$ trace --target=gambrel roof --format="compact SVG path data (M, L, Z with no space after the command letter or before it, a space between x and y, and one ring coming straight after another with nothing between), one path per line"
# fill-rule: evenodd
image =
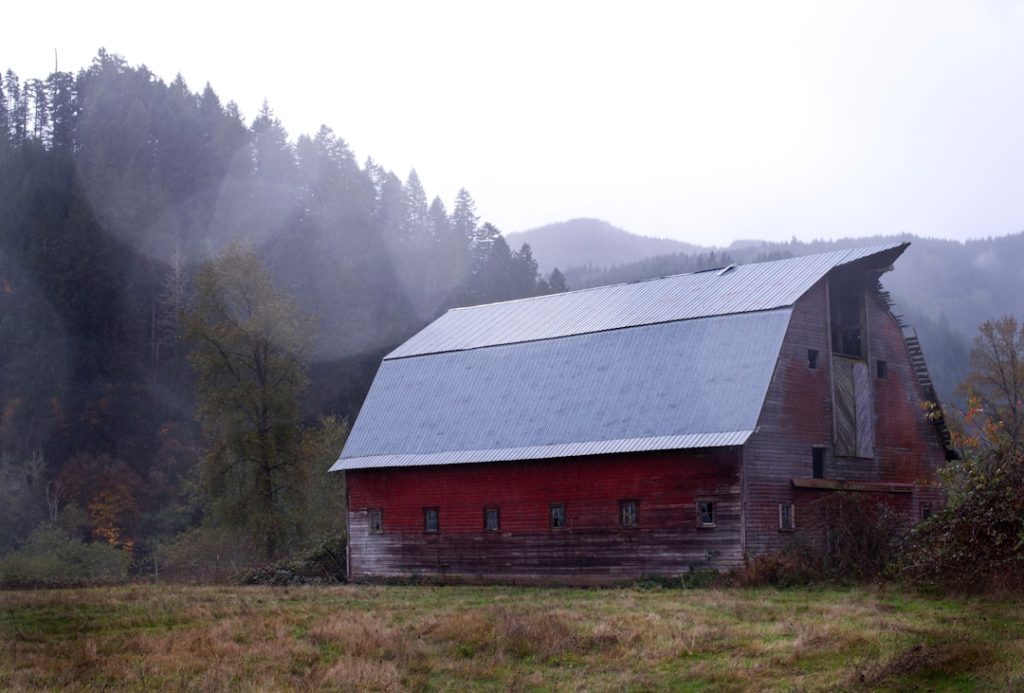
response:
M892 264L908 245L901 243L746 265L449 311L385 357L341 455L331 470L521 460L597 454L743 445L755 429L795 302L834 268L855 263L880 271Z

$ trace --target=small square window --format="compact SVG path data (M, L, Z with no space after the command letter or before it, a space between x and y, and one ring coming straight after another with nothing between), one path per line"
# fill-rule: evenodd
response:
M883 360L876 360L877 378L883 379L887 378L887 362Z
M624 500L619 502L620 510L620 525L624 528L634 528L638 527L638 502L634 500Z
M699 527L714 527L716 519L715 516L715 505L714 501L705 500L701 500L696 502L697 516L697 523Z
M424 531L434 533L439 531L439 513L438 508L434 507L435 508L424 508Z
M484 527L485 531L489 531L496 532L500 530L500 520L498 508L484 508Z
M550 525L551 529L564 529L566 526L566 519L565 508L563 504L552 504L550 507Z
M371 509L369 512L369 530L371 534L382 534L382 510L378 509Z
M795 530L795 506L791 503L779 504L779 527L781 531L791 531Z
M817 364L819 352L816 350L807 350L808 368L811 369L817 369Z
M814 447L812 450L812 477L816 479L824 479L824 448L818 447Z
M922 521L928 520L932 515L932 506L931 502L922 502L921 507L921 517Z

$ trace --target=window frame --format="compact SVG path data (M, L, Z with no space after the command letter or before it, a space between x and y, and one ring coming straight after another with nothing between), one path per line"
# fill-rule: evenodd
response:
M778 503L779 521L779 531L784 532L796 532L795 507L794 502ZM787 508L789 521L788 526L785 521L786 513Z
M565 503L558 502L560 503L549 503L549 529L552 531L561 531L567 529L567 515ZM561 525L555 525L556 509L560 510L561 520Z
M429 534L436 534L440 533L440 527L439 506L427 506L423 508L423 517L424 521L423 532ZM428 519L431 512L433 514L434 522L434 526L431 530Z
M882 359L876 359L876 375L877 379L887 379L888 370L887 367L887 361Z
M500 506L485 506L483 509L483 528L485 532L501 532ZM495 525L493 528L488 526L488 518L491 513L494 513Z
M696 518L696 524L698 528L715 528L717 524L716 500L712 499L697 499L695 502ZM702 505L706 504L710 513L710 522L703 521Z
M374 535L379 535L383 533L383 510L380 508L370 508L368 511L368 524L369 534ZM376 527L374 527L376 518Z
M817 479L824 479L825 469L825 456L826 448L823 446L812 446L812 478Z
M815 349L808 349L807 354L808 370L817 370L819 357L819 351Z
M636 499L622 499L618 501L619 507L619 526L623 529L637 529L640 527L639 508L640 501ZM626 518L626 508L632 507L632 523L627 525Z

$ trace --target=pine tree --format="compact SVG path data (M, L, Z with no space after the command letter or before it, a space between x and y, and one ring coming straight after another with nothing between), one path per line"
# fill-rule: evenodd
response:
M528 243L524 243L519 250L512 257L513 281L515 295L523 297L535 295L538 293L538 281L540 277L538 265L532 254L532 250Z
M10 126L9 121L6 95L3 88L3 81L0 79L0 150L6 147L9 141L10 134L9 129Z
M471 243L475 236L479 219L476 213L476 208L474 200L466 189L462 188L458 192L451 217L451 226L453 231L465 239L467 243Z
M12 70L8 69L5 75L5 85L8 101L8 118L10 125L10 139L15 145L19 146L25 142L27 123L27 101L21 88L19 78Z
M563 273L556 267L551 272L547 280L548 289L550 293L559 293L567 291L568 289Z
M49 100L51 128L51 144L56 149L71 149L74 140L75 112L74 79L71 73L61 72L54 72L47 78L46 85Z

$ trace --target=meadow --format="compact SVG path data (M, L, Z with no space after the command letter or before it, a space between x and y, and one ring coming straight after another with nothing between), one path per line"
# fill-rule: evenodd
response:
M136 585L107 588L0 592L0 689L139 690L830 690L842 689L927 690L1024 690L1024 601L1011 598L942 598L880 588L708 589L625 588L605 589L451 586L220 587L210 586Z

